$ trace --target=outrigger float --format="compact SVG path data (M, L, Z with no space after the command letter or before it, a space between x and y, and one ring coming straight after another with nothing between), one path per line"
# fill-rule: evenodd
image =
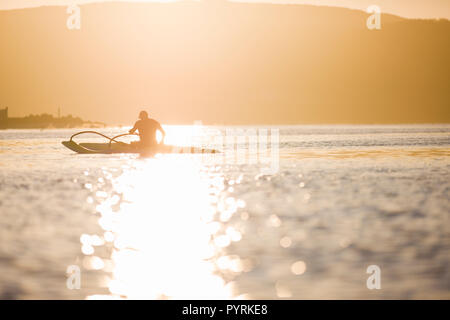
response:
M80 154L103 154L126 153L152 154L163 153L187 153L191 154L196 153L219 153L219 151L212 149L208 149L191 146L177 146L162 144L158 144L151 147L143 147L138 144L140 143L127 143L115 140L121 137L129 135L137 135L128 133L118 135L111 138L103 134L96 131L82 131L72 135L68 141L62 141L62 144L69 149ZM73 140L73 138L79 135L89 133L96 134L101 136L110 141L106 143L78 143Z

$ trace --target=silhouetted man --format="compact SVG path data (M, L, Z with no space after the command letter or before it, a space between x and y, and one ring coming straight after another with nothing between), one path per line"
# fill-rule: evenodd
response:
M158 130L161 132L162 136L161 144L164 144L165 132L161 126L160 123L155 120L148 117L148 113L145 111L141 111L139 115L139 119L135 124L133 128L128 132L133 134L137 129L140 137L140 144L145 147L149 147L157 145L156 134Z

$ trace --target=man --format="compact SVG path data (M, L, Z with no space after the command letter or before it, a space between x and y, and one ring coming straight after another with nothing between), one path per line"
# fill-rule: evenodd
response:
M158 143L156 139L156 132L159 131L161 132L162 136L161 144L164 144L165 132L161 126L160 123L155 120L148 117L148 113L145 111L141 111L139 115L139 119L135 124L133 128L128 132L132 134L137 130L138 130L140 138L140 145L144 147L151 147L157 145Z

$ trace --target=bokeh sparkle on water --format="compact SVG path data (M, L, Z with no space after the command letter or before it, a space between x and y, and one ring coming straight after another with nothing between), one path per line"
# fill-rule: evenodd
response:
M154 158L141 158L136 155L76 155L59 144L77 130L9 130L0 132L0 268L0 298L60 298L64 299L129 298L143 299L272 298L294 299L329 298L450 298L449 265L450 125L435 126L301 126L280 128L280 170L273 174L261 174L261 165L205 162L197 155L159 155ZM200 128L168 127L170 143L186 144L193 135L203 135ZM382 273L382 290L368 290L366 268L372 264L380 266ZM66 286L66 269L70 264L81 267L81 290L69 290ZM122 131L115 128L104 130L110 136Z

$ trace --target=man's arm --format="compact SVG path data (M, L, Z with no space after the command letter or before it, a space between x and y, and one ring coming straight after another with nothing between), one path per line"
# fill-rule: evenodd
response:
M130 135L131 134L134 134L137 129L138 129L137 126L138 122L136 122L133 128L129 130Z
M165 132L161 125L158 123L158 130L161 132L162 136L161 144L164 144L164 141L166 133Z

